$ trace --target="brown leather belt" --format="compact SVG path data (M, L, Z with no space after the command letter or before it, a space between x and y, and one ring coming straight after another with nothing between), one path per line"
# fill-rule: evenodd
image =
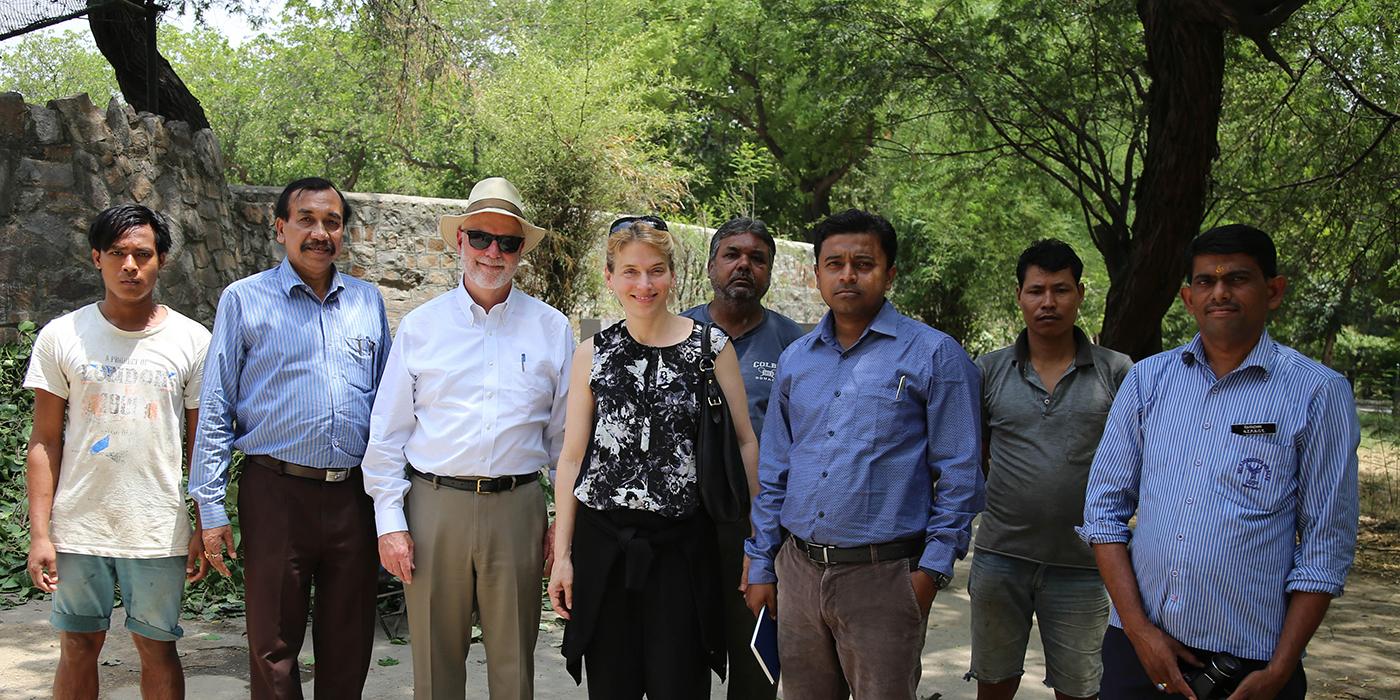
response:
M518 486L536 481L540 476L539 471L523 475L515 475L490 478L463 478L442 476L420 471L410 466L408 470L412 475L431 483L436 487L440 486L482 494L498 493L512 490Z
M912 539L864 546L840 547L807 542L793 535L792 540L798 549L812 561L819 564L872 563L913 557L922 553L926 542L920 539Z
M246 455L247 460L277 473L317 481L332 483L345 482L350 476L352 469L346 468L316 468L299 465L281 460L265 455Z

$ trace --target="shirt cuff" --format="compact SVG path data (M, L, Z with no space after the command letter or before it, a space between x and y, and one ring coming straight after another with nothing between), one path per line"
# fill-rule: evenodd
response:
M748 538L744 543L745 553L749 558L748 583L757 584L769 584L777 582L773 561L769 554L760 552L758 546L752 538Z
M919 563L919 568L926 569L942 573L951 577L954 569L955 557L952 547L935 540L927 542Z
M1130 530L1124 524L1104 521L1097 521L1093 523L1088 523L1074 528L1079 537L1088 545L1115 543L1128 543L1130 539Z
M210 529L229 525L230 521L225 508L222 502L214 503L200 504L199 508L200 518L200 524L203 529Z
M375 516L377 535L382 536L393 532L408 531L408 527L402 506L391 506L380 509L376 508Z
M1340 597L1343 592L1343 586L1330 581L1326 581L1301 577L1290 577L1286 584L1286 593L1301 592L1310 592L1327 594L1333 597Z

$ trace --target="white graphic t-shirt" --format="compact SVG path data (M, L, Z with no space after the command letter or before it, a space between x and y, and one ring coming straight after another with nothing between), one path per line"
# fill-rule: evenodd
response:
M62 460L51 518L51 538L58 552L125 558L157 558L187 554L191 531L182 486L184 410L197 408L204 362L210 334L202 325L168 308L165 319L156 327L134 332L115 328L93 304L51 321L41 330L35 342L24 386L47 391L68 401Z

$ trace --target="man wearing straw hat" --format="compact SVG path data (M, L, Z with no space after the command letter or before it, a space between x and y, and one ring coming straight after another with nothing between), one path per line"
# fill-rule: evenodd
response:
M371 416L370 439L364 462L365 488L374 501L381 564L404 581L413 651L415 698L465 698L465 663L472 635L473 613L479 616L487 655L489 697L529 699L533 696L533 653L540 617L540 576L549 570L546 504L538 481L541 468L557 461L563 435L566 387L574 342L570 325L561 312L513 287L512 280L522 259L547 233L525 219L519 191L504 178L487 178L473 187L464 214L441 216L438 227L445 242L461 254L462 283L406 315L400 323Z

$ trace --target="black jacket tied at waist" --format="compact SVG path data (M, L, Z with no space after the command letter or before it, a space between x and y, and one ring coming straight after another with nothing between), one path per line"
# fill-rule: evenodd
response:
M668 518L644 511L624 510L599 511L579 504L571 556L574 572L572 619L566 625L562 649L567 669L577 683L582 683L582 661L599 621L599 611L611 580L615 584L614 567L623 566L621 582L628 593L641 593L660 579L675 579L657 574L678 567L691 588L676 596L678 602L693 601L691 614L696 614L708 665L722 680L725 676L724 624L721 606L718 560L713 526L701 511L683 519ZM663 628L666 620L649 621ZM687 610L676 608L675 615L686 614Z

